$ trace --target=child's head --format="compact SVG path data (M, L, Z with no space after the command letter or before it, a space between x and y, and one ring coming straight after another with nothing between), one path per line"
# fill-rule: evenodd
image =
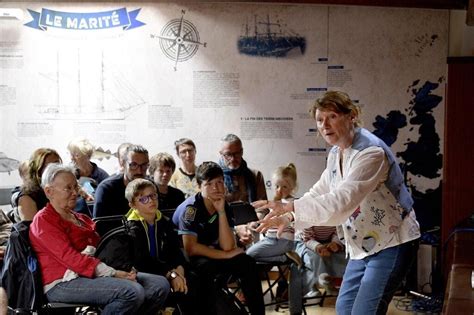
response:
M130 207L136 209L142 216L155 214L158 207L158 198L157 191L155 185L151 181L144 179L135 179L128 184L125 191L125 197L129 202Z
M281 166L276 169L273 174L272 179L273 184L275 188L275 195L274 199L277 200L286 199L284 198L292 197L292 194L296 191L297 187L297 174L295 165L292 163L290 163L286 166Z

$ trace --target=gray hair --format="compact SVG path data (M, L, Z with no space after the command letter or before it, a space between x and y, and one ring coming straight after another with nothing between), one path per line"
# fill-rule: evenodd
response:
M47 186L52 184L58 174L63 173L69 173L75 177L75 171L73 167L57 163L51 163L49 164L48 164L43 173L41 179L41 186L43 189Z
M221 138L221 142L234 143L239 143L242 147L242 143L241 140L237 135L233 134L228 134Z

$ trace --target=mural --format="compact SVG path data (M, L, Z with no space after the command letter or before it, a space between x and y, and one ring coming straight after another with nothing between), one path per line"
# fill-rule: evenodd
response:
M404 141L405 150L396 152L397 157L400 157L402 161L400 165L405 175L405 180L415 200L414 207L422 229L426 229L441 225L441 191L442 159L440 137L436 130L436 121L432 111L441 104L443 99L440 95L434 94L440 85L445 80L442 76L437 82L427 81L423 83L416 79L408 88L412 98L404 110L405 114L400 110L391 110L385 118L377 115L373 124L375 128L373 132L390 146L397 140L400 128L408 128L412 131L417 128L418 139L408 139ZM424 191L417 187L416 183L411 181L412 176L421 177L438 181L438 187Z

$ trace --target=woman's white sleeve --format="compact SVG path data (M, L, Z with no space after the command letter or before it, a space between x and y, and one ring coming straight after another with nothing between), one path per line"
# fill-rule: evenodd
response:
M329 175L330 171L327 167L322 176L323 181L320 185L321 180L307 193L299 199L294 201L296 229L298 230L310 225L319 225L336 226L344 223L357 208L366 196L373 191L385 180L388 172L389 166L384 150L379 147L370 147L360 152L353 158L351 166L344 178L332 190L328 190L324 193L326 187L329 187Z

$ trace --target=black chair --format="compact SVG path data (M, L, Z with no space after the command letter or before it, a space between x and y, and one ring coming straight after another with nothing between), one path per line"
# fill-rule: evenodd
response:
M110 216L105 216L93 218L94 223L95 222L96 226L95 228L97 233L102 237L108 232L116 228L127 225L126 224L127 218L123 215L114 215Z
M275 310L282 308L288 303L288 299L283 299L275 292L277 288L279 282L283 281L287 282L287 275L289 272L291 262L292 261L288 260L284 262L267 262L257 261L257 266L259 267L262 279L267 284L267 288L263 292L264 302L266 297L268 294L269 298L265 303L265 307L275 305ZM274 275L276 271L276 276Z

